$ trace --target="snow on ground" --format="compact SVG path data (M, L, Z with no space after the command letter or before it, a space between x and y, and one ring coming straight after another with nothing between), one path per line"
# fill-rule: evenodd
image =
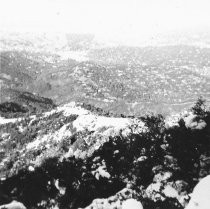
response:
M207 123L206 125L206 122L200 119L201 120L196 120L197 116L198 115L191 114L189 115L188 116L184 118L185 124L186 127L192 129L196 129L200 130L206 127Z
M87 129L90 131L94 131L99 130L103 128L108 128L112 127L116 130L118 130L126 128L131 122L129 119L123 118L111 118L102 116L88 115L81 115L73 122L73 126L78 130L76 131L82 131L86 129Z
M41 137L37 137L34 141L27 144L26 149L32 149L36 148L41 144L49 140L50 136L49 135L45 135L43 136L40 138Z
M21 203L14 200L14 201L11 202L11 203L0 206L0 209L26 209L26 207Z
M21 118L8 118L10 119L6 118L0 117L0 126L1 124L14 123L21 120Z
M14 123L19 122L23 120L25 118L5 118L0 116L0 126L1 124ZM29 126L30 124L31 123L37 118L35 117L37 116L33 115L29 117L31 119L30 123L29 122ZM20 127L19 127L20 129L22 128Z
M61 59L65 60L68 59L73 59L79 62L87 61L89 60L87 56L87 52L85 51L67 51L63 52L59 51L58 54L60 55Z
M178 194L177 190L170 185L166 185L166 186L163 191L163 193L164 193L166 197L177 198L178 199L179 198L179 194Z
M70 137L72 134L70 130L68 130L67 126L70 124L66 124L59 129L59 130L54 133L50 133L45 135L38 136L34 141L27 144L26 148L29 149L33 149L38 147L39 145L44 143L45 142L50 142L55 141L53 142L58 142L67 137Z
M119 133L119 131L124 129L125 130L131 123L131 119L121 118L111 118L102 116L98 116L93 114L89 111L80 107L81 106L76 106L75 102L72 102L65 105L61 106L56 109L49 112L47 112L43 114L43 118L51 115L57 112L62 112L64 116L77 115L79 115L77 119L72 123L72 128L77 130L75 131L82 131L86 131L85 130L97 132L102 132L102 135L111 135L111 133ZM68 127L69 123L64 125L61 128L55 132L51 133L51 132L44 135L38 136L35 140L27 144L27 149L35 149L41 144L54 141L54 142L58 142L67 137L70 137L72 134Z
M189 203L185 209L209 209L210 207L210 175L208 175L208 176L202 179L195 187L191 196L191 199Z
M71 102L69 103L68 103L64 105L60 106L55 109L52 110L48 112L45 112L43 115L43 117L47 117L57 112L63 112L64 117L65 116L76 115L81 115L91 113L88 110L84 109L79 106L77 106L75 102Z
M132 190L127 188L125 188L123 189L114 195L107 198L102 198L94 199L92 203L84 209L91 209L95 208L100 209L98 208L109 209L122 209L122 204L125 206L130 206L128 209L142 209L144 208L140 207L141 203L136 204L137 201L133 199L133 197L135 194L136 193ZM132 199L131 201L129 200ZM127 202L125 203L122 202ZM139 207L134 207L137 206ZM127 209L126 207L124 208Z
M122 203L122 209L143 209L143 207L141 203L134 199L128 199Z
M93 149L98 149L105 141L109 139L110 136L116 136L121 132L123 136L128 136L131 132L135 133L145 131L146 129L145 125L143 122L136 119L126 118L116 118L101 116L94 114L87 110L77 106L75 102L73 102L62 106L60 106L54 110L43 114L43 118L51 115L52 114L62 112L64 116L78 115L78 117L72 122L64 124L59 130L53 131L53 130L45 134L40 134L31 142L27 144L26 149L31 150L36 149L41 147L50 148L51 144L58 143L62 140L71 137L73 133L78 132L83 132L89 131L87 132L92 132L90 136L84 137L85 142L90 146L90 150ZM80 156L80 150L76 151L70 150L69 151L66 156L77 155L78 151ZM109 174L104 173L103 169L99 169L98 172L99 174L102 173L107 176ZM92 146L92 137L96 137L94 141L94 146Z
M181 118L184 118L192 114L191 112L184 110L186 111L184 111L180 113L172 114L165 118L165 124L167 128L173 127L175 126L179 126L179 125L178 123Z
M169 128L175 126L179 126L178 121L180 120L181 116L180 114L173 114L175 115L166 118L165 121L166 127Z
M57 109L58 113L59 111L63 111L64 116L75 115L83 115L88 114L91 112L87 110L80 107L81 106L76 106L76 103L75 102L71 102L71 103L66 104L58 107Z
M92 173L95 177L98 181L100 177L104 178L108 178L108 180L111 176L107 171L106 164L104 160L103 160L100 165L97 165L99 167L94 171L92 171ZM96 166L94 163L92 167L93 168L97 167Z

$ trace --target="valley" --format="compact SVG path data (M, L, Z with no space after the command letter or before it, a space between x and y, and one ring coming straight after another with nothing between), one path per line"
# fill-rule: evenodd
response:
M165 45L134 47L124 46L107 46L101 43L97 43L93 36L89 35L62 35L51 37L40 35L34 36L32 39L29 35L24 38L19 38L20 36L11 35L10 42L5 39L1 38L1 72L0 76L1 88L1 102L9 101L13 99L16 91L26 91L38 95L52 99L57 105L73 101L84 102L117 114L134 115L139 115L151 112L167 114L180 111L191 106L198 97L204 97L209 103L210 95L210 48L195 45L183 45L181 42L176 45Z

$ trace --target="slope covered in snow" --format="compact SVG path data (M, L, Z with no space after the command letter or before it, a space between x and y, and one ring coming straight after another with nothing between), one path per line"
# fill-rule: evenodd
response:
M200 99L192 109L181 114L165 118L161 115L150 115L139 117L114 117L106 113L89 111L86 105L74 102L59 106L50 111L35 115L30 115L20 118L0 118L0 205L14 204L13 200L24 203L23 207L47 209L54 208L121 209L131 207L148 209L155 208L161 208L182 209L186 207L190 198L190 194L197 183L200 179L210 174L210 112ZM194 194L191 202L200 195ZM196 186L194 193L198 190Z

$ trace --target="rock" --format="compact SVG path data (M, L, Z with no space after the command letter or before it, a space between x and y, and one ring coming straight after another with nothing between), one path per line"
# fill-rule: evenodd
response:
M188 193L186 192L187 190L188 185L189 187L188 183L182 180L177 180L175 181L173 186L175 187L179 194L183 194L185 195Z
M188 115L188 116L184 118L185 125L187 128L191 128L192 127L192 123L196 121L195 120L197 116L193 114L192 114Z
M33 172L35 170L33 166L29 166L28 169L29 171Z
M185 182L180 180L175 181L177 182L171 181L172 182L167 182L167 178L170 178L170 172L165 172L164 175L156 175L156 176L155 180L158 182L154 182L147 187L145 191L145 195L151 200L155 202L162 201L162 202L168 199L174 199L174 201L178 201L182 206L185 206L187 203L189 198L188 197L186 191L186 187L189 185ZM164 178L159 178L162 177ZM160 180L159 182L157 181Z
M173 198L177 198L178 200L179 195L176 189L174 188L170 185L166 185L163 190L163 194L167 197Z
M164 158L164 165L168 167L167 168L173 169L175 171L176 169L176 171L180 169L177 162L177 159L175 158L171 155L165 155Z
M207 126L206 122L205 121L201 119L197 121L197 116L193 114L190 114L190 115L184 118L185 124L185 125L187 128L201 130Z
M127 201L128 200L133 200L135 199L131 199L135 196L135 192L133 190L126 188L124 188L113 196L106 198L101 199L97 199L93 200L93 202L88 206L84 209L121 209L121 207L122 203ZM131 207L134 205L131 205L130 209L144 209L141 207ZM135 201L137 202L136 199Z
M208 175L208 176L202 179L195 187L191 196L191 199L189 203L185 209L209 209L210 207L210 175Z
M134 199L128 199L122 203L122 209L143 209L143 207L141 203Z
M12 201L11 203L0 206L0 209L26 209L26 207L21 203L16 201Z
M161 191L163 186L161 183L162 182L156 182L158 183L153 183L148 186L145 191L145 193L147 197L155 202L161 200L162 202L165 198L161 195Z
M196 129L200 130L204 129L207 125L207 123L205 121L201 120L200 120L197 125Z
M156 174L153 179L154 182L159 182L166 181L171 178L173 174L170 172L161 172L157 174Z

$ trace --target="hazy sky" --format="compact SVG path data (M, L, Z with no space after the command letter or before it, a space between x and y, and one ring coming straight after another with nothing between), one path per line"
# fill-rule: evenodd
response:
M173 30L181 30L186 28L195 27L193 28L210 26L210 0L0 0L0 26L2 30L19 31L59 31L102 34L108 34L126 36L132 36L132 34L137 34L146 35L160 32L160 33Z

